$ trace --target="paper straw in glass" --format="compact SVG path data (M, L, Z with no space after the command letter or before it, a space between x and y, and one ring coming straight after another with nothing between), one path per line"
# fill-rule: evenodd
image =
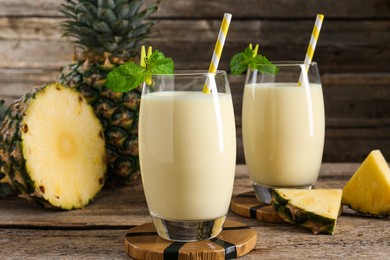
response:
M223 48L228 31L232 15L228 13L225 13L221 24L220 29L217 40L215 46L211 62L209 68L208 72L211 73L215 73L217 70L221 56ZM207 82L206 82L203 89L203 93L210 93L210 88Z
M319 38L319 36L323 21L324 17L325 16L321 14L317 14L316 20L314 25L310 40L306 54L304 61L304 64L310 64L312 61L317 42ZM299 85L301 85L302 79L302 74L299 81Z

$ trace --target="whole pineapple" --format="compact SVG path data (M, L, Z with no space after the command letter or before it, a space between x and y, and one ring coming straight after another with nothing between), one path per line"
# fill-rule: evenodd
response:
M81 92L93 107L104 128L107 154L107 178L106 185L113 187L122 185L127 183L139 175L138 142L138 115L140 99L140 89L124 93L113 92L104 86L106 76L113 68L130 60L134 60L143 42L151 33L151 27L156 23L150 17L157 9L158 1L141 10L144 0L68 0L65 4L61 4L60 11L68 18L62 23L63 35L72 37L77 46L81 48L82 53L74 55L74 61L63 69L60 76L60 82Z

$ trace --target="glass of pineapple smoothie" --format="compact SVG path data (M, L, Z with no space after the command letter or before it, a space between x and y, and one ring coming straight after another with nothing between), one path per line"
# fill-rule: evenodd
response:
M323 154L325 125L323 93L317 63L304 64L300 62L274 62L279 71L274 75L259 72L255 70L248 70L245 84L243 102L242 123L244 150L247 167L257 197L261 202L270 203L271 197L270 192L272 188L310 188L316 183L318 176ZM265 67L263 71L271 71Z
M158 233L162 238L175 241L195 241L212 238L220 234L230 203L234 181L236 152L236 139L234 113L231 94L226 72L208 73L189 71L182 71L172 75L153 75L151 85L144 84L141 99L139 122L139 146L142 181L149 210ZM212 93L206 94L201 92L206 82L210 88Z

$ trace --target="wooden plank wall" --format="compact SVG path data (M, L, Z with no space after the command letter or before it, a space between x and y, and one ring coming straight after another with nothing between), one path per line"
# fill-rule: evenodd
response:
M221 69L229 70L228 63L233 54L243 49L249 42L260 43L261 52L272 60L303 60L316 13L325 13L325 19L314 59L319 63L323 86L326 110L326 138L324 154L324 162L349 161L362 161L371 149L381 149L384 155L390 160L390 0L272 0L247 0L243 1L221 0L161 0L159 11L153 16L160 21L155 27L155 37L150 40L153 46L173 58L177 69L207 69L209 64L223 12L231 12L233 17L220 65ZM60 68L71 60L73 47L69 40L61 37L58 24L63 18L57 10L61 0L0 0L0 95L9 102L35 86L56 80ZM244 162L241 134L241 107L244 76L229 76L233 92L238 136L238 163Z

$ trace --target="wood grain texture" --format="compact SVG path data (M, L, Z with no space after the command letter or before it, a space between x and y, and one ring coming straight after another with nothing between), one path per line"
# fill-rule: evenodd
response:
M141 180L137 180L130 186L115 190L107 189L102 190L92 202L84 209L68 211L62 211L46 209L38 207L22 199L15 197L0 200L0 228L9 227L47 228L60 229L68 227L73 228L114 228L129 227L151 221L143 192L142 184ZM321 168L319 185L324 185L330 181L336 181L339 185L343 185L346 181L357 168L359 164L354 163L345 164L341 163L337 164L330 164L324 163ZM237 165L236 169L235 182L233 196L247 192L252 190L252 184L248 176L247 170L245 165ZM232 213L228 216L238 220L242 218Z
M389 75L367 74L360 74L356 76L349 74L325 74L322 78L325 103L326 119L326 135L323 161L328 162L341 162L350 161L361 162L371 150L380 148L386 159L390 157L390 89L387 83L390 79ZM57 81L59 71L55 70L31 69L0 69L0 98L5 99L8 105L15 99L22 96L25 92L49 82ZM228 75L232 91L237 130L237 163L245 163L241 130L242 99L244 76L236 76Z
M84 209L67 212L41 209L26 203L21 199L11 198L0 201L0 259L29 259L33 258L46 259L128 259L123 242L128 229L135 226L150 222L140 183L135 183L133 186L114 191L109 189L101 192L96 200ZM345 210L343 214L339 217L334 235L313 235L305 229L286 223L271 223L261 222L254 219L239 217L233 213L229 213L228 219L239 221L255 230L258 236L254 250L240 259L323 258L347 258L386 259L390 253L390 222L388 218L379 218L360 216ZM322 164L320 178L316 187L321 188L342 188L359 165L355 163ZM233 196L251 190L251 183L244 165L238 165L236 169L236 177Z
M149 259L153 260L176 259L213 259L217 260L232 259L248 254L255 246L257 237L256 231L241 223L236 221L226 220L224 227L220 234L214 238L190 243L169 241L159 237L153 223L148 223L129 229L126 234L125 243L125 248L127 255L136 259Z
M165 0L160 3L159 11L153 16L159 20L155 27L155 35L148 41L155 47L174 59L176 69L208 69L221 19L224 12L232 13L233 17L219 68L229 71L229 61L233 54L243 49L249 42L260 43L260 51L272 60L303 60L312 28L315 15L320 12L326 15L314 58L319 64L324 93L326 114L326 140L323 160L327 162L360 161L373 149L381 149L385 157L390 157L390 62L390 3L386 0L365 1L361 0L321 0L317 1L297 0L277 0L273 1L259 0L238 1L222 0L213 1L203 0ZM74 49L70 39L62 38L58 25L64 18L57 10L61 2L57 0L0 0L0 97L6 100L8 104L16 98L35 87L55 81L61 68L71 61ZM244 77L234 77L228 77L232 87L237 128L237 162L245 163L241 132L241 109ZM148 4L154 0L147 0Z
M238 18L278 18L282 19L289 18L301 19L304 18L312 18L317 13L324 13L331 18L343 18L347 17L363 19L364 18L390 18L390 5L388 1L384 0L373 0L369 1L359 0L321 0L317 1L295 0L274 0L271 5L269 0L250 0L242 1L220 0L216 1L202 0L193 1L183 0L165 0L161 2L159 12L154 15L159 18L172 17L176 18L201 17L220 18L220 14L228 11ZM60 0L17 0L0 0L0 16L59 16L61 15L57 10ZM155 2L152 0L146 0L146 3L150 3Z
M331 72L344 73L349 72L374 73L388 73L390 69L388 61L390 57L390 21L385 20L357 21L350 22L334 20L324 23L317 49L315 59L320 65L320 70L323 74ZM58 26L61 19L28 17L24 18L7 17L0 19L0 67L17 68L27 68L59 69L71 61L74 48L69 39L62 38ZM272 60L303 60L311 32L313 21L309 20L233 20L230 27L220 64L221 69L229 70L229 62L233 54L244 49L249 42L256 42L260 43L261 52ZM176 69L197 69L208 68L220 24L219 20L196 19L176 20L165 19L160 21L155 27L156 34L150 41L155 47L174 59Z
M326 111L326 138L324 156L325 161L352 161L361 162L371 149L381 149L386 158L390 158L389 88L390 84L390 6L389 0L320 0L316 1L298 0L253 0L241 1L219 0L163 0L155 17L161 21L156 25L157 33L150 41L158 48L174 59L178 68L208 68L221 17L224 12L232 12L233 18L220 67L227 70L231 55L245 47L250 41L261 43L261 52L273 60L302 60L305 52L315 14L322 11L326 17L315 56L319 64L324 91ZM140 180L132 186L117 190L103 190L86 209L65 212L38 208L19 198L0 200L0 259L128 259L123 243L127 229L150 221ZM60 0L0 0L0 96L10 102L33 88L56 80L61 67L72 59L73 47L69 39L61 38L57 25L63 18L57 10ZM390 223L388 219L357 216L347 211L339 218L334 236L314 236L305 230L286 223L266 223L229 213L227 218L243 222L256 230L258 235L255 250L240 259L322 258L349 258L386 259L390 254ZM322 165L318 188L341 188L359 165L358 163L326 163ZM244 162L241 134L241 110L243 77L229 77L232 86L238 134L238 162ZM233 196L253 190L244 165L238 165Z
M233 197L231 203L231 211L235 213L240 216L257 219L257 220L271 223L284 222L284 221L277 213L273 208L272 205L267 205L258 201L254 192L255 191L250 191L238 195Z

